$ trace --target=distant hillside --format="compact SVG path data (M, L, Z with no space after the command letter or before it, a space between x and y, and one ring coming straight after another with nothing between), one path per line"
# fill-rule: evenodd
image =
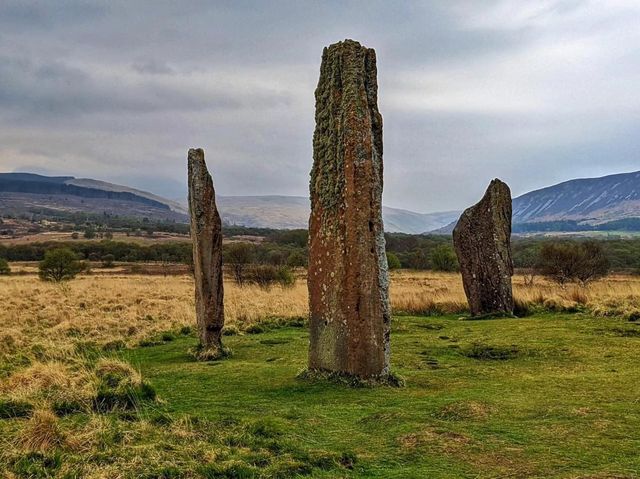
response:
M150 193L123 186L90 179L78 179L70 176L52 177L27 173L0 173L0 212L5 215L21 215L35 212L50 211L68 213L82 212L86 213L115 215L125 217L146 217L150 219L183 222L188 221L188 211L177 203Z
M93 179L80 179L70 176L52 177L27 173L0 173L0 214L18 216L36 213L46 218L49 212L106 214L123 217L132 217L188 223L188 210L185 206L152 193ZM261 228L290 229L307 228L310 204L307 197L277 196L219 196L217 200L223 221L227 224ZM383 212L386 231L415 234L422 233L443 226L457 216L455 212L421 214L406 210L384 207Z
M572 180L525 194L513 200L514 232L567 232L591 230L615 230L640 231L640 176L640 172L611 175L600 178ZM49 211L73 213L81 212L188 223L188 211L186 206L151 193L124 186L91 179L79 179L69 176L51 177L26 173L0 173L0 213L6 215L20 215L38 212L41 218ZM227 224L251 227L282 229L308 228L309 198L286 196L220 196L217 200L223 221ZM429 232L450 234L460 213L454 211L424 214L402 209L383 207L383 217L386 231L414 234Z
M527 193L515 199L513 203L513 223L529 223L573 220L588 224L594 225L627 218L635 218L640 217L640 171L631 173L618 174L597 178L571 180L552 186Z
M308 198L304 197L282 196L221 196L216 200L224 222L229 224L264 228L287 229L307 228L310 211L310 203ZM445 225L457 216L458 212L450 212L427 214L423 214L396 208L383 207L383 215L385 231L418 234L426 232Z
M562 183L527 193L518 197L513 200L513 218L514 232L554 232L627 230L632 231L640 231L640 171L629 173L617 174L596 178L570 180ZM455 222L435 231L438 233L449 234L453 229Z

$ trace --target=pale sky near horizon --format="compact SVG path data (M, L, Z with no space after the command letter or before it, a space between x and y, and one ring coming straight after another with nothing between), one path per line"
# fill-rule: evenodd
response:
M3 0L0 4L0 171L22 171L93 178L135 186L176 199L185 193L187 148L203 146L219 195L307 195L312 156L314 97L323 46L349 37L377 50L380 107L384 119L385 205L425 212L461 209L477 201L492 178L499 177L510 184L514 196L564 180L640 170L640 1L539 0L466 0L407 2L371 1L102 1Z

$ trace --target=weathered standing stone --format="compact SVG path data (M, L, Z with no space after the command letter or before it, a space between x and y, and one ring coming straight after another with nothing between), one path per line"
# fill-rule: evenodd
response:
M388 272L381 209L383 180L382 143L382 119L377 106L377 75L375 51L364 47L351 39L324 48L319 82L316 91L316 127L313 140L314 158L310 184L311 212L309 231L309 259L308 282L310 302L310 339L309 368L371 379L387 377L389 370L389 344L390 310L388 295Z
M190 149L188 153L188 170L189 206L191 222L191 236L193 244L193 257L194 269L196 314L200 343L197 355L200 359L216 359L224 354L222 343L222 329L224 325L222 252L222 242L221 219L216 206L214 189L212 179L207 169L203 149Z
M472 316L495 314L512 315L514 307L511 278L513 273L510 239L511 235L512 201L509 186L497 179L493 179L481 201L463 212L453 232L453 240L461 270L464 287Z

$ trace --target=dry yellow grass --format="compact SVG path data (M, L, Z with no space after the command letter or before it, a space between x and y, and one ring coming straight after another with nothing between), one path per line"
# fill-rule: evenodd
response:
M154 468L170 467L176 457L191 458L198 463L230 460L237 451L227 445L211 447L200 429L189 422L189 417L175 416L169 424L152 422L141 416L135 421L118 421L114 415L102 414L106 398L99 400L101 387L117 379L111 392L141 391L144 383L139 371L113 357L88 356L88 352L109 344L135 346L143 340L195 325L193 283L189 276L151 276L118 274L82 276L62 286L40 281L34 273L0 278L0 401L17 408L25 403L33 409L19 419L0 422L0 442L12 445L0 453L0 477L3 472L2 462L14 464L31 453L52 454L62 450L76 461L62 466L58 475L80 471L83 477L132 477L151 461ZM514 285L516 300L527 307L559 311L585 308L596 315L627 317L640 316L640 277L613 276L584 288L571 286L564 289L538 278L534 286L525 286L523 277L515 276ZM466 311L466 302L459 274L399 271L392 273L391 290L392 306L396 314L459 314ZM225 307L228 326L240 331L255 323L272 318L298 318L307 316L307 288L303 277L291 288L274 287L268 290L253 286L239 288L231 279L225 282ZM401 443L408 449L423 447L429 443L440 442L449 454L463 454L469 438L456 433L441 437L429 430L402 436ZM447 420L486 420L492 413L490 406L478 401L463 401L440 407L438 415ZM89 458L101 451L108 451L118 462L97 467ZM64 414L83 411L85 422L66 418ZM162 450L169 441L173 449ZM127 447L136 441L136 450Z
M542 278L535 278L534 285L530 286L525 285L524 276L516 275L513 279L515 302L529 307L552 310L573 310L584 308L597 316L620 316L629 319L640 313L640 277L621 275L613 275L584 287L569 285L563 288ZM392 306L396 313L425 314L433 313L440 314L457 314L467 311L467 304L460 276L452 273L418 272L403 271L392 274L391 289Z
M50 410L37 410L20 433L19 441L24 449L28 451L47 451L61 445L65 442L65 436L60 427L58 418Z
M97 275L83 276L62 286L42 282L34 275L0 277L0 357L28 351L47 360L69 357L79 341L89 341L100 345L115 341L122 341L130 346L138 344L143 339L195 324L192 279L188 276ZM569 286L565 289L539 278L534 286L525 286L522 276L515 276L514 281L515 297L519 303L552 310L568 310L584 307L596 315L631 317L640 313L640 278L625 276L612 276L587 287ZM466 311L466 300L459 275L451 273L417 272L392 272L391 290L392 308L397 313L420 314L462 313ZM228 324L244 330L248 325L270 318L294 318L307 316L307 290L305 280L300 278L292 288L275 286L268 290L255 286L239 287L230 280L225 283L225 311Z

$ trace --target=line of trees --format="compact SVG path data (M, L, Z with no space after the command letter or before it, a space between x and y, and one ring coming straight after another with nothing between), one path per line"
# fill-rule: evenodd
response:
M190 264L192 260L191 244L187 241L171 241L143 244L132 242L106 240L98 241L84 241L79 239L67 242L47 242L23 244L0 244L0 258L10 261L41 261L48 250L61 247L69 248L81 259L97 262L153 262ZM224 259L240 276L248 264L263 264L276 266L303 267L307 266L307 230L280 231L234 228L234 241L224 244ZM561 254L548 245L560 245L560 250L564 251L562 245L582 245L575 251L581 251L598 245L600 255L607 260L609 267L615 270L640 271L640 239L592 240L569 240L530 238L515 238L512 242L514 267L530 270L539 265L541 256L555 250L556 257ZM387 234L387 259L391 269L403 268L421 270L456 271L458 267L450 236ZM248 237L259 236L262 241L247 242ZM232 234L227 230L227 238Z

